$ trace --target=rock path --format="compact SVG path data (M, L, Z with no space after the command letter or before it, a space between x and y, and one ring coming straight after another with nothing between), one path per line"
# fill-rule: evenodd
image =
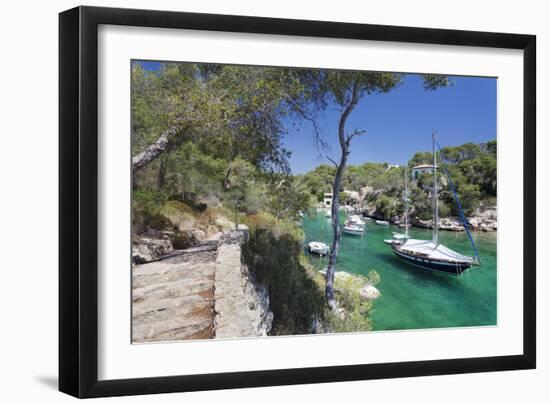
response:
M240 265L241 251L239 244L225 244L220 246L216 263L215 304L215 338L233 338L239 336L265 336L271 327L272 315L269 309L269 299L266 292L251 281L251 276L246 266ZM236 266L240 266L240 271L235 271Z
M132 315L133 325L132 336L133 342L168 341L191 339L199 339L212 338L213 332L214 290L215 262L217 251L218 241L202 244L184 251L180 254L163 260L135 266L133 270L133 306Z
M273 316L269 308L269 298L266 291L252 282L252 277L247 268L241 264L240 235L233 231L221 240L209 240L189 249L175 252L166 258L133 267L133 289L132 338L134 342L172 341L193 339L230 338L246 336L263 336L269 331Z

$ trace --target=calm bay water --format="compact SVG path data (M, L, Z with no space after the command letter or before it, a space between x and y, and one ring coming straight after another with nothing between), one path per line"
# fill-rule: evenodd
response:
M337 271L345 271L358 274L367 274L370 269L375 269L382 279L377 286L382 295L374 304L373 322L375 330L389 330L469 326L495 325L497 320L496 303L497 275L496 270L496 233L473 232L473 236L479 251L482 264L467 271L460 277L446 275L424 270L408 265L397 258L383 240L392 238L392 233L405 231L394 226L385 227L376 225L374 220L367 220L367 230L362 238L343 234L337 264ZM322 241L330 245L332 238L332 230L331 219L325 218L324 212L304 218L303 223L307 244L311 241ZM454 250L467 255L473 255L472 248L465 232L445 232L440 232L440 243ZM412 238L423 239L431 239L431 230L411 228L409 233ZM327 258L311 257L311 262L319 269L326 269Z

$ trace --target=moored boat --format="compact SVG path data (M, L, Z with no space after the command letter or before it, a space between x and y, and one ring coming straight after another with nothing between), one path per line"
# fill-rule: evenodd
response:
M376 220L375 224L382 226L389 226L389 222L384 220Z
M353 235L357 235L361 236L365 233L365 228L348 222L346 222L346 223L342 228L342 232L346 234Z
M365 223L359 215L351 215L346 221L342 228L342 232L346 234L353 235L357 235L362 236L366 230Z
M395 254L404 261L412 265L425 269L437 271L455 275L458 275L476 263L474 257L465 256L431 240L425 240L409 239L402 243L397 243L390 245Z
M479 257L465 218L462 212L458 197L454 191L454 194L463 222L466 231L469 237L475 252L475 257L467 256L452 250L439 242L438 225L439 221L438 200L438 192L436 154L435 148L436 144L435 134L432 135L433 145L433 172L434 176L433 199L433 221L432 240L424 240L412 239L408 237L408 207L407 182L405 186L405 200L406 204L405 215L406 220L405 225L405 235L403 236L399 233L394 233L394 240L384 240L384 242L390 246L397 257L410 264L416 267L448 274L459 275L473 265L479 265ZM447 170L446 172L449 183L453 188L453 184ZM443 156L440 148L440 154Z
M315 241L313 241L308 244L308 246L310 253L312 253L320 255L328 255L330 249L328 245L324 243Z

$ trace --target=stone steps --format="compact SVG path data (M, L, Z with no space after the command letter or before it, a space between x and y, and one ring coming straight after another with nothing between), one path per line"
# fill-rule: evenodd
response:
M133 270L132 317L132 342L172 341L202 338L212 338L213 327L214 291L214 279L216 248L210 242L207 246L201 245L182 251L165 259L141 265L135 266Z
M221 243L217 241L209 241L155 261L133 267L132 278L132 342L172 341L192 339L226 338L264 336L270 329L273 316L269 308L269 298L267 292L255 284L249 271L241 262L241 249L242 233L232 232L225 235Z

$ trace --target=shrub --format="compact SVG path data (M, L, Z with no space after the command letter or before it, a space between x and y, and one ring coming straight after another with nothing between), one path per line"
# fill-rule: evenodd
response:
M216 224L216 216L215 212L212 211L207 209L201 213L197 216L197 222L199 227L206 230L209 226L212 226Z
M171 237L172 244L174 249L185 249L190 247L195 244L195 239L193 235L189 233L185 232L176 232L172 238Z
M271 335L280 335L308 334L312 332L313 318L321 318L325 309L325 304L323 292L308 274L306 269L300 262L302 245L289 234L282 234L277 237L270 229L262 228L251 229L247 243L243 246L243 257L245 262L253 272L260 283L267 287L270 298L270 305L274 317Z
M136 232L140 232L148 228L159 230L172 227L169 220L160 213L166 203L168 197L166 193L138 188L133 191L132 221Z
M363 287L368 284L375 285L380 281L380 275L372 269L367 276L357 275L351 275L345 278L336 278L335 285L336 298L338 302L338 306L344 310L343 316L336 312L327 311L325 318L329 328L334 332L356 332L372 330L372 324L371 315L374 303L361 297L360 292Z
M376 208L378 213L382 214L385 219L387 219L396 214L396 201L390 197L384 194L380 194L376 200Z

